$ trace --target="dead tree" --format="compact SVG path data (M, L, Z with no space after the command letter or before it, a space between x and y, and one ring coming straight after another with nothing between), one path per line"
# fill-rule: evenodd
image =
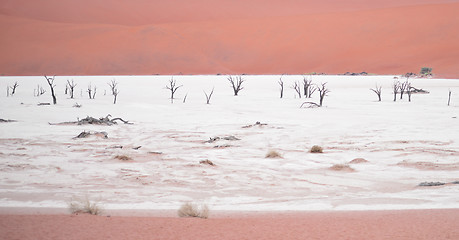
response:
M306 79L306 77L303 77L303 86L304 94L305 98L311 98L313 93L317 90L316 89L312 83L312 79Z
M227 79L231 84L234 94L234 96L238 96L239 91L243 89L245 88L243 86L242 88L242 83L246 81L240 76L239 76L234 79L232 78L234 77L230 76Z
M210 104L210 100L213 94L214 90L214 87L211 92L209 93L211 94L208 94L204 91L206 98L206 104Z
M70 93L70 98L73 99L74 97L74 90L77 84L73 82L75 81L72 80L71 83L68 79L67 82L67 84L66 89L67 91L67 87L69 89Z
M378 98L378 101L381 102L381 95L382 91L381 87L382 88L381 86L379 87L376 85L375 89L369 89L372 91L376 94L377 94Z
M55 89L56 85L54 83L55 76L54 75L51 79L51 77L47 77L45 74L44 78L45 77L49 86L50 86L52 98L53 100L53 104L57 104L57 101L54 89Z
M87 92L89 96L89 99L94 99L96 94L96 91L97 89L95 85L93 90L91 83L90 85L89 83Z
M319 106L322 107L324 98L330 91L326 86L327 83L322 83L317 89L319 92Z
M170 98L171 99L171 103L173 103L174 96L176 92L179 88L183 86L184 85L176 86L176 82L172 77L170 81L169 80L169 85L166 85L166 89L170 90L171 95Z
M400 83L399 82L400 97L400 99L403 99L403 95L406 90L407 90L408 80L404 81L406 82Z
M394 81L393 87L394 101L395 102L397 98L397 94L400 87L400 82L398 81Z
M283 74L280 78L280 81L279 79L278 83L280 86L280 98L283 98L284 87L284 83L282 79Z
M410 82L407 81L406 84L406 92L408 96L408 101L411 102L412 89L413 89Z
M113 93L114 99L113 103L116 104L118 93L119 95L119 90L116 88L115 88Z
M117 88L118 83L117 83L115 79L114 79L109 83L107 84L109 85L112 92L112 95L115 95L116 92L119 92Z
M119 91L117 86L118 84L114 78L110 83L107 84L109 85L112 92L113 97L114 95L114 99L113 103L116 104L117 98L118 95L120 91ZM93 97L95 97L95 93L94 93ZM95 92L95 90L93 91Z
M450 89L449 88L448 101L448 106L450 106L450 102L451 96L452 93Z
M6 87L7 93L7 97L11 96L10 95L10 87L8 86Z
M11 94L9 95L13 96L15 93L18 86L19 86L17 82L15 82L13 86L9 88L11 88Z
M296 81L292 87L298 95L299 98L301 98L301 91L299 82Z
M36 95L35 94L35 88L34 91L34 96L38 96L37 97L42 95L47 92L45 91L47 90L44 90L42 86L38 85L37 84Z

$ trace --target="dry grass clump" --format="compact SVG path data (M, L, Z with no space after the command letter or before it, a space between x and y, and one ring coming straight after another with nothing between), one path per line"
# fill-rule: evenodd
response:
M355 171L354 169L347 164L335 164L329 168L332 170L337 171L346 171L351 172Z
M281 154L274 150L269 151L266 155L265 158L282 158Z
M209 209L207 205L201 205L199 208L197 205L190 203L186 203L182 205L178 211L178 216L181 217L193 217L207 219L209 215Z
M87 197L84 199L73 199L69 204L69 208L72 214L85 213L86 213L93 215L99 215L102 213L102 209L98 203L95 202L91 202Z
M114 159L117 159L123 161L131 161L132 159L131 157L124 155L118 155L114 157L116 158Z
M348 163L353 164L366 163L369 161L363 158L356 158L352 160Z
M207 160L202 160L198 163L206 165L215 166L215 165L212 161L205 159Z
M315 145L310 149L311 154L312 153L323 153L323 148L321 146Z

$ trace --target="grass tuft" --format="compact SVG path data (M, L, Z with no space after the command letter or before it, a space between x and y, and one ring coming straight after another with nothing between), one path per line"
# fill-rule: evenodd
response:
M335 164L329 168L332 170L337 171L345 171L352 172L356 170L354 169L347 164Z
M93 215L100 215L103 211L99 204L95 202L91 202L87 197L84 199L73 199L69 204L69 208L72 214L85 213L87 213Z
M321 146L315 145L310 149L311 154L312 153L323 153L323 148Z
M124 155L118 155L114 157L116 158L114 159L117 159L123 161L131 161L132 159L131 157Z
M181 217L193 217L207 219L209 215L209 209L207 205L201 205L199 208L197 205L190 203L186 203L182 205L178 211L178 216Z
M266 155L265 158L282 158L281 154L274 150L269 151Z

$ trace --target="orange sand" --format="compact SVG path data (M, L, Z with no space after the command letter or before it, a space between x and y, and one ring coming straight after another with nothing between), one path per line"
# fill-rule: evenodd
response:
M424 66L432 67L439 77L459 78L459 17L459 4L457 0L411 0L339 1L335 0L315 1L278 0L262 1L217 1L203 0L190 2L183 0L156 2L142 0L117 2L95 1L61 1L55 0L33 1L18 0L0 2L0 75L47 75L174 74L242 74L279 74L283 73L298 74L313 72L338 73L363 71L381 74L403 74L407 72L417 72Z
M260 214L223 216L207 219L176 218L101 216L79 215L0 215L0 238L5 239L165 239L334 239L371 239L375 240L386 239L408 239L425 240L459 239L459 209L452 209L448 210L419 210L385 211L337 212L266 213Z

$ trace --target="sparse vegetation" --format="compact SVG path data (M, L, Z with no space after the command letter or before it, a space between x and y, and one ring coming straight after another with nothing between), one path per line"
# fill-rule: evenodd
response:
M350 171L348 172L356 171L354 169L347 164L335 164L330 167L330 170L339 171Z
M207 205L204 205L204 204L199 207L195 204L190 203L186 203L182 205L178 211L178 216L181 217L193 217L207 219L209 215L209 209Z
M206 160L202 160L198 163L206 165L215 166L215 164L211 161L207 159Z
M103 212L102 208L98 203L94 202L91 202L87 197L83 199L72 199L69 203L69 208L72 214L87 213L93 215L99 215Z
M282 158L281 154L274 150L269 151L266 155L265 158Z
M321 146L315 145L310 149L311 154L312 153L323 153L323 148Z
M420 71L420 75L424 77L431 76L432 76L432 68L426 67L422 67Z
M115 158L116 159L123 161L131 161L132 159L132 158L126 155L116 155Z

